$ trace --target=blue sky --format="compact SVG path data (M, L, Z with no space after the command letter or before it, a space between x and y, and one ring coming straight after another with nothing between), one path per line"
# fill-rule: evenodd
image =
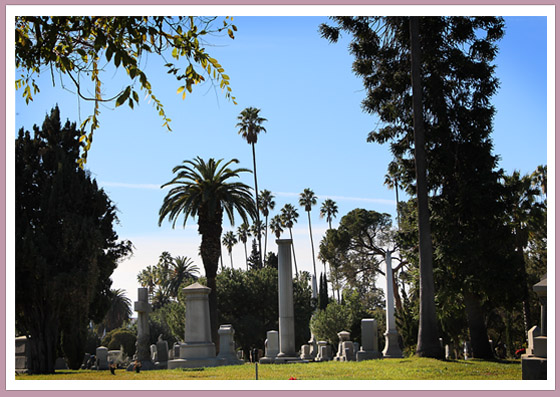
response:
M86 166L118 207L120 222L116 229L121 238L131 240L136 248L134 256L122 263L113 276L113 288L125 288L132 300L136 300L136 274L148 265L154 265L161 251L168 251L174 256L189 256L204 271L198 252L199 239L195 220L189 219L187 229L172 229L168 221L158 228L158 212L166 192L158 187L173 178L172 167L197 156L240 160L240 166L252 168L251 147L237 134L237 117L244 108L251 106L261 109L267 133L260 135L256 147L259 188L271 190L276 197L275 215L288 202L297 206L300 216L293 233L299 269L313 271L306 213L297 204L299 193L309 186L319 197L318 205L312 209L315 252L327 227L325 220L319 218L319 206L328 196L336 201L340 210L337 220L354 208L364 208L394 214L394 192L382 185L387 165L391 158L387 145L366 143L367 133L379 126L377 118L361 111L361 102L365 95L361 82L351 71L352 58L347 51L347 37L337 44L331 44L318 35L318 26L326 17L236 17L234 22L238 28L235 40L216 38L207 47L208 52L222 64L231 79L231 87L239 105L226 100L218 88L208 84L195 87L193 93L184 100L175 93L179 83L166 75L156 56L143 60L148 67L148 76L172 123L173 132L167 132L152 105L145 101L132 111L126 107L102 109L100 130L96 131ZM496 63L501 86L493 101L497 110L493 136L495 153L500 155L500 164L509 174L515 169L527 174L547 161L547 60L546 17L508 17L506 21L506 31ZM78 101L75 95L63 89L58 81L53 89L49 73L40 80L41 92L29 106L16 94L16 128L31 129L34 123L39 124L57 102L63 117L75 121L86 118L92 111L91 103ZM126 83L111 71L105 75L106 94L115 93ZM235 267L244 267L243 245L237 244L233 250ZM253 187L252 175L246 173L241 179ZM268 250L276 250L273 237L269 236ZM224 248L224 265L230 265ZM233 228L224 223L224 232ZM318 272L323 266L317 261Z

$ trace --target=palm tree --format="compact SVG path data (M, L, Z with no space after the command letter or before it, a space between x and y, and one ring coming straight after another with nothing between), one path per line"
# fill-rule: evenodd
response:
M111 289L109 293L111 304L99 328L108 331L119 328L124 324L125 324L129 321L132 314L131 305L131 300L126 295L125 289Z
M226 232L222 240L223 245L225 246L227 250L230 257L231 267L233 270L233 266L232 249L233 247L238 241L233 232L234 231L229 231L227 232Z
M264 253L266 256L267 246L268 224L268 219L269 211L274 209L275 205L274 197L269 190L262 190L260 193L259 202L258 202L260 210L265 217L264 233L265 237Z
M400 225L399 202L399 191L398 170L398 166L396 162L392 161L389 165L387 174L385 175L384 184L390 189L395 189L396 201L396 209L397 225L400 231Z
M326 218L327 221L329 226L329 229L332 229L332 224L331 226L332 219L336 217L336 215L338 212L338 208L336 202L331 199L327 198L322 204L322 205L320 209L320 217L322 218Z
M287 227L290 233L290 237L292 241L292 249L294 260L294 262L296 277L298 273L295 253L294 244L292 232L292 228L297 219L299 215L295 207L291 204L287 203L281 210L281 216L282 226Z
M266 132L266 130L261 124L268 120L259 116L260 109L249 107L242 111L238 117L239 123L235 126L239 128L238 133L242 135L242 136L252 148L255 190L255 204L259 203L258 191L257 174L256 163L255 148L258 138L258 134L261 132ZM259 259L262 264L262 255L261 236L258 237L259 249ZM257 208L256 213L256 220L260 221L259 212Z
M237 230L237 234L238 240L242 242L244 246L246 261L247 271L248 269L248 259L246 243L247 243L249 237L251 237L251 233L249 225L247 223L243 223L243 224L239 226Z
M142 270L137 276L137 280L139 284L143 287L148 289L149 296L153 295L155 284L156 286L156 280L155 267L149 266L147 268Z
M314 291L317 291L317 285L316 264L314 250L310 213L312 206L316 205L317 201L317 198L314 192L310 188L305 188L303 192L300 194L299 205L303 207L308 214L308 221L310 238L311 244L313 265L314 271Z
M244 168L233 169L229 167L233 164L237 164L238 160L234 159L222 164L223 159L215 160L211 158L207 162L199 157L193 160L185 160L182 165L174 167L173 172L176 176L162 187L173 186L165 197L159 213L159 226L167 216L174 228L179 217L184 217L183 226L186 225L188 217L198 218L198 231L201 236L200 254L204 265L207 285L211 290L209 297L209 301L212 335L214 343L218 343L218 335L216 291L216 277L221 250L221 238L223 214L226 213L230 223L234 225L234 212L238 213L243 221L247 222L257 216L256 206L251 193L251 188L243 183L230 180L238 178L241 172L252 172Z
M275 216L271 218L270 225L269 225L271 232L275 235L277 239L279 239L283 231L283 227L282 220L280 215L275 215Z
M187 280L192 279L196 279L199 273L199 269L197 265L195 265L192 259L186 256L178 256L173 258L172 263L170 282L170 292L173 297L177 298L179 289L183 283Z

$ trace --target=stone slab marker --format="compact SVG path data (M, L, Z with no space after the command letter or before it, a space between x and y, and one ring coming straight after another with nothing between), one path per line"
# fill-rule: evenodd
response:
M278 246L278 287L279 309L279 352L276 358L282 360L297 359L295 344L294 310L293 295L291 252L290 252L292 241L291 239L278 239L276 242Z
M377 323L375 319L370 318L368 319L361 319L361 336L362 344L361 349L357 352L356 357L356 361L361 361L381 358L382 356L378 350L377 331Z
M185 343L180 344L180 358L168 361L168 368L187 368L217 366L219 362L216 357L216 351L215 346L211 339L211 331L208 296L210 293L211 289L198 283L195 283L182 290L186 300L185 323Z
M25 373L29 372L28 368L29 358L30 360L29 353L29 349L27 340L26 336L15 337L15 371L18 373Z
M265 341L265 356L259 360L259 363L264 364L268 364L273 363L275 359L279 352L279 335L278 331L274 330L269 330L271 331L267 331L267 337Z
M354 345L352 341L350 341L350 332L346 331L342 331L337 334L339 338L339 342L337 354L334 359L336 361L354 361Z
M108 356L108 349L109 348L102 346L96 348L96 369L99 370L107 370L109 369Z
M217 359L222 361L221 365L238 365L244 363L238 359L235 349L234 334L235 332L231 324L226 324L224 325L220 325L218 332L220 339L220 351L217 357Z

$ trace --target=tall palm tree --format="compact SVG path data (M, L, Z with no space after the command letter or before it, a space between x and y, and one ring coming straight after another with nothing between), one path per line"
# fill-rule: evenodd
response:
M291 204L287 203L281 210L281 216L282 226L287 227L290 233L290 237L292 241L292 249L294 260L294 262L296 277L298 273L296 258L293 239L292 230L293 225L297 222L297 219L299 215L295 207Z
M126 291L122 289L111 289L109 293L111 304L99 328L108 331L119 328L124 324L125 324L129 321L132 314L131 305L131 300L126 295Z
M396 209L397 225L400 231L400 225L399 202L399 192L398 171L398 166L396 162L392 161L389 165L387 174L385 175L384 184L390 189L395 189L396 201Z
M233 270L233 266L232 249L233 247L238 241L233 231L230 231L226 232L222 240L223 245L225 246L227 250L230 257L231 267Z
M183 283L187 280L192 279L196 279L199 273L199 269L197 265L195 265L192 259L186 256L178 256L173 258L171 265L170 290L172 296L177 298L179 289Z
M320 209L320 217L322 218L326 218L327 221L329 226L329 229L332 229L332 219L336 217L336 215L338 212L338 208L336 202L331 199L327 198L322 204L321 208Z
M304 207L304 208L308 215L308 222L312 253L312 257L314 272L314 291L318 291L317 285L316 263L315 258L314 247L312 235L312 231L310 213L312 206L316 205L317 201L317 198L314 192L310 188L305 188L303 192L300 194L299 203L300 206Z
M264 253L266 256L267 250L268 223L269 211L274 209L275 205L274 196L270 191L265 189L260 192L259 200L258 205L259 203L259 208L262 213L265 217L264 234L265 236Z
M258 138L258 134L262 132L266 132L266 130L262 125L267 119L259 116L260 109L249 107L242 111L238 117L239 123L235 126L239 128L238 133L242 135L242 136L252 148L255 191L255 204L259 203L257 176L255 148ZM262 264L262 255L261 236L258 237L259 249L259 259ZM256 213L256 220L260 221L259 212L257 208Z
M275 235L277 239L279 239L283 231L283 227L282 220L280 215L276 215L271 218L269 227L270 227L271 232Z
M248 269L248 259L246 243L247 243L248 239L251 235L250 227L247 223L243 223L243 224L239 226L237 230L237 234L238 240L242 242L244 246L246 261L247 271Z
M216 291L216 277L221 250L222 219L225 212L231 224L234 225L234 212L238 213L243 221L247 222L257 216L256 206L251 193L251 188L243 183L231 180L239 178L239 173L252 171L244 168L229 168L239 162L236 158L223 164L221 159L216 161L212 158L206 161L198 157L193 160L185 160L182 165L174 167L173 172L176 176L162 187L173 186L165 197L159 212L159 226L167 216L174 228L179 218L183 217L183 227L189 217L198 218L198 231L201 236L200 254L204 265L207 285L211 290L209 297L209 301L212 335L214 343L219 344L218 335Z
M142 270L137 276L137 280L141 287L149 289L148 290L149 297L153 295L154 289L156 284L156 280L155 267L151 266L147 266L147 268Z

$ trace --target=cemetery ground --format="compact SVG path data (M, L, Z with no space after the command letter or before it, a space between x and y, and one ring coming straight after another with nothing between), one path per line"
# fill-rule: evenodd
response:
M299 380L521 380L521 369L520 360L485 361L476 359L443 361L426 358L410 357L412 358L372 360L357 362L337 362L333 361L317 363L275 364L258 364L258 380L288 380L292 378ZM16 375L16 379L29 380L255 380L255 364L248 363L241 365L213 367L131 372L119 368L113 376L110 371L82 370L61 370L52 375Z

